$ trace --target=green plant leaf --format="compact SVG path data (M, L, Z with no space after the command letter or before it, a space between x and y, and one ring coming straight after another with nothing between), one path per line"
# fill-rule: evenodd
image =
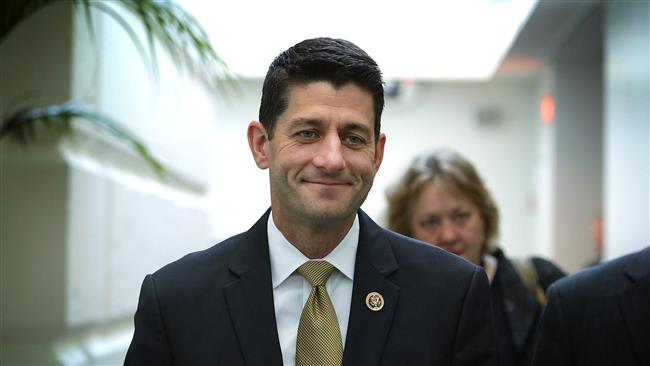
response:
M207 34L197 20L178 5L168 0L118 0L114 1L90 0L72 0L76 10L82 8L89 33L94 42L94 25L91 8L104 13L114 20L127 34L139 53L144 63L157 81L158 71L156 52L156 44L160 45L167 53L180 71L186 70L193 74L208 87L219 91L225 94L231 90L239 93L236 76L214 50ZM144 144L115 121L102 114L69 101L65 103L37 109L22 109L4 120L0 132L0 139L10 136L24 144L36 138L35 125L40 122L47 130L71 137L75 136L72 122L87 121L118 138L131 144L135 151L151 165L161 175L165 172L159 161L151 155ZM19 24L33 13L50 4L61 0L0 0L0 43ZM122 7L135 16L145 31L148 50L143 44L134 27L115 7Z
M90 2L83 0L86 13L90 13L90 7L93 7L105 13L118 23L122 29L126 32L134 46L135 46L145 66L151 71L156 81L158 77L158 69L157 62L155 62L155 54L147 53L147 52L136 32L125 18L117 11L110 6L100 2Z
M35 127L39 123L45 126L46 130L57 133L63 136L74 137L73 123L86 122L115 137L130 144L137 154L147 162L159 176L165 177L166 170L160 161L153 156L142 141L117 122L106 115L80 105L74 101L68 101L64 103L53 105L42 108L24 109L20 110L4 120L0 132L0 139L11 137L23 145L36 138Z
M158 73L155 41L162 46L179 70L186 70L197 77L208 87L212 89L219 88L225 84L236 90L236 76L216 53L206 32L196 19L177 4L168 0L124 0L109 2L82 0L74 0L82 5L92 7L111 16L129 35L145 63L155 77ZM136 17L145 30L148 46L149 55L145 56L145 48L134 30L124 18L113 8L118 6L124 8Z

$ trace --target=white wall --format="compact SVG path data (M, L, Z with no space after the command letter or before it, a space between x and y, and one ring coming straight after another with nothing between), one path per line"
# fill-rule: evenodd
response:
M65 207L68 196L67 186L69 181L66 171L60 168L63 164L62 159L56 152L56 145L51 138L43 140L33 149L25 150L4 140L0 144L0 272L0 312L2 339L2 350L0 354L0 364L18 362L25 353L42 361L50 355L49 343L65 326L66 299L65 295L66 219L60 210ZM23 23L0 44L0 109L3 117L24 105L38 106L61 101L69 97L70 57L71 44L65 36L71 33L70 4L58 4L45 11L33 15L33 24ZM60 69L60 73L50 73L43 67L34 68L34 62L46 59L50 68ZM57 23L47 22L53 18L60 19ZM33 43L42 47L23 47Z
M78 301L71 304L70 321L75 324L96 320L102 316L114 319L132 315L143 276L191 251L210 246L211 211L213 206L207 194L211 181L211 165L216 156L212 141L217 134L217 118L213 101L215 94L205 89L196 79L178 72L162 48L158 45L159 80L153 79L126 32L113 19L96 13L97 50L93 48L81 16L76 17L73 69L73 96L90 96L95 108L122 123L143 140L152 152L162 159L168 170L169 180L159 180L139 159L111 141L93 140L65 144L66 161L73 168L71 188L69 241L74 258L70 258L71 298ZM92 280L80 275L100 267ZM101 297L93 293L98 282L102 284ZM101 305L96 303L98 297L103 299ZM143 31L136 26L139 35Z
M648 2L611 2L607 7L605 50L605 128L606 132L605 153L605 258L614 258L650 245L650 32L650 6Z
M573 272L581 269L598 255L593 248L593 241L590 228L593 220L602 213L602 143L603 139L602 82L602 12L596 7L567 38L556 52L552 60L553 66L553 88L556 101L556 116L553 128L554 169L553 174L553 199L551 248L553 255L565 270Z
M216 100L218 117L218 133L212 143L215 148L215 159L212 168L212 185L210 193L211 199L215 206L212 235L217 239L224 239L230 236L248 229L270 205L270 199L268 171L258 169L249 150L247 139L247 126L253 120L257 120L261 91L261 81L252 81L242 80L239 85L241 92L236 95L219 96Z

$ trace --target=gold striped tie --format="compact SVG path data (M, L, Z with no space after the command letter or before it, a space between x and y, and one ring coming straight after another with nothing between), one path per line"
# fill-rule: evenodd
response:
M297 270L313 286L308 299L303 309L299 324L296 347L296 366L340 366L342 362L343 350L339 325L335 311L328 294L325 284L335 268L327 261L308 261Z

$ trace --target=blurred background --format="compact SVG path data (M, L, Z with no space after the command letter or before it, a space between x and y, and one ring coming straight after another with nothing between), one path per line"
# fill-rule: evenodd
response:
M396 181L416 155L442 146L457 149L475 164L501 209L500 246L512 257L539 255L552 259L568 272L576 272L600 257L609 260L650 244L650 9L648 1L372 1L311 3L302 1L180 1L138 11L131 5L148 1L30 1L40 7L19 0L2 2L24 16L11 29L4 24L0 38L0 112L4 123L0 141L0 280L1 364L56 365L92 365L121 364L133 332L132 322L142 278L168 262L249 228L270 204L267 173L256 168L246 142L246 126L257 117L263 77L276 54L301 40L319 35L350 39L373 56L385 73L387 99L381 127L387 136L385 159L363 209L378 222L384 223L386 189ZM195 27L194 19L177 11L181 6L203 26L212 48L194 38L178 43L175 54L163 32L182 33ZM149 16L148 24L135 14Z

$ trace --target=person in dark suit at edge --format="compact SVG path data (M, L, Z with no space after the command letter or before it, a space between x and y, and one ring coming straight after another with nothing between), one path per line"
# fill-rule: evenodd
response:
M249 230L203 251L190 254L144 277L135 319L135 331L124 365L494 365L495 361L488 281L483 269L444 251L378 227L360 208L369 191L383 158L386 136L379 130L384 101L382 75L374 60L353 43L342 39L316 38L300 42L279 55L270 66L263 85L259 121L250 122L247 132L249 146L258 168L269 170L271 207ZM318 281L305 274L315 267L323 275Z
M578 366L587 365L592 366L605 365L650 366L650 246L640 251L589 268L558 281L549 288L547 295L548 300L541 318L534 357L532 365L537 366Z

